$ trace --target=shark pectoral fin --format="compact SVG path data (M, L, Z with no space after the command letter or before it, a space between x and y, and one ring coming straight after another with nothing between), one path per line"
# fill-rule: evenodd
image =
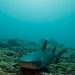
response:
M48 67L45 63L44 65L43 59L42 61L43 67L47 69L49 69L49 65Z

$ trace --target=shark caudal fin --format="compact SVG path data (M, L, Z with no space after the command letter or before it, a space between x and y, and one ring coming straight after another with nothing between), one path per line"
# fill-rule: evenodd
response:
M66 52L67 49L65 49L63 50L58 53L58 57L59 57L65 52Z
M55 63L58 63L59 59L60 61L60 56L65 52L66 52L67 49L63 49L65 50L60 51L57 56L56 59Z
M45 51L47 43L47 41L46 39L42 47L42 50Z

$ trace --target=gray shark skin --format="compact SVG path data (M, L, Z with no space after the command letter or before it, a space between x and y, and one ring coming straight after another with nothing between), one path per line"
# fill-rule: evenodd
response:
M23 55L23 56L18 58L18 63L20 66L21 67L31 69L40 69L47 66L47 64L48 64L54 59L56 59L55 63L58 63L58 61L61 55L65 52L66 52L66 49L65 49L61 51L57 54L55 54L56 47L53 48L52 52L49 52L44 49L46 49L47 41L46 39L43 45L41 50L36 52L33 52L27 55Z

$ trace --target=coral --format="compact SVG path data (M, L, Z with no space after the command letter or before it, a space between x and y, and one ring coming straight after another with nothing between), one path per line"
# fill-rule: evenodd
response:
M7 72L13 72L17 70L16 67L17 69L16 65L17 67L17 62L18 54L16 52L9 50L0 50L0 69L1 67L0 71Z
M45 39L41 39L37 42L42 43L46 40Z
M11 46L6 42L0 41L0 47L3 48L7 48Z
M29 42L29 46L30 45L36 46L36 43L34 42Z
M57 42L53 39L50 39L48 42L48 44L52 44L57 45L59 43Z
M1 60L4 61L9 61L7 62L12 61L18 60L17 59L18 55L19 54L11 50L0 50L0 62Z
M0 75L17 75L13 73L3 72L4 73L0 73Z
M10 39L6 42L12 46L19 46L21 44L18 43L16 39Z

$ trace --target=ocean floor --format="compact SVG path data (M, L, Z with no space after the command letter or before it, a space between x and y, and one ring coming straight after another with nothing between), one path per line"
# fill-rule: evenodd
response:
M32 41L25 40L21 40L16 38L17 39L5 39L7 40L3 39L0 39L0 75L75 75L75 50L74 48L70 48L63 45L65 44L60 44L54 40L52 39L49 40L47 46L46 50L48 51L52 51L53 47L57 46L56 47L56 53L57 53L66 48L67 48L66 54L65 52L61 57L59 61L60 62L56 64L55 65L53 60L48 66L52 69L47 69L43 68L38 70L33 70L22 68L18 65L17 61L18 57L23 56L21 55L26 55L32 52L34 52L40 50L43 44L44 40L44 39L39 40L37 43L36 43Z

